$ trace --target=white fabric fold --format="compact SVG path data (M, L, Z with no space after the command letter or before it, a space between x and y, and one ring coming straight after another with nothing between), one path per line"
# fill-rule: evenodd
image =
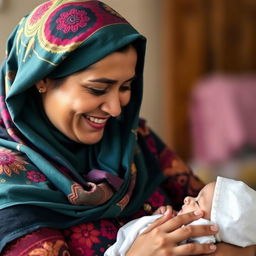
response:
M131 246L137 236L144 232L149 225L153 223L156 219L160 218L163 215L157 214L159 215L146 216L139 218L129 222L121 228L119 230L117 234L117 239L115 243L105 251L104 256L125 256L128 250Z
M222 177L217 177L217 179L213 198L211 216L211 220L219 225L219 233L216 235L217 241L221 241L244 247L256 244L256 223L255 219L256 215L256 191L251 188L243 182L230 179Z

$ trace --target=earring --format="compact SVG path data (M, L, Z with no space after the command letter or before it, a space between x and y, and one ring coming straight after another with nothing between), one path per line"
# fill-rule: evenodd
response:
M44 87L40 87L38 90L39 93L41 94L45 92L46 90L46 88Z

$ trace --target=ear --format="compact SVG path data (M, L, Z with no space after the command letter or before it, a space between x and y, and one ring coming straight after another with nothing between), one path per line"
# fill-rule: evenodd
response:
M43 78L45 79L40 80L37 82L35 84L36 87L39 92L39 93L43 93L46 92L48 87L52 80L48 78Z

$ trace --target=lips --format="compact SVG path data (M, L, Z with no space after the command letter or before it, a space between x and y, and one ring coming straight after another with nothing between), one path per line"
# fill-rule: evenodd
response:
M105 118L98 118L90 116L85 116L86 118L92 122L97 124L101 124L106 123L106 121L109 119Z
M96 129L103 129L105 127L106 123L109 118L110 117L103 117L105 118L92 116L86 115L83 116L85 117L88 124L92 127Z

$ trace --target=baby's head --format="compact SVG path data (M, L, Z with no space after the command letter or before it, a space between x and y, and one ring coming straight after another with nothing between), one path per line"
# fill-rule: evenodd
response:
M206 185L199 193L197 197L185 197L182 209L178 214L182 214L200 209L200 210L204 211L204 219L207 219L219 225L219 231L216 235L216 239L218 242L222 241L244 247L250 245L255 244L256 239L255 234L256 226L256 222L252 221L255 218L256 212L255 204L256 200L256 191L241 181L238 181L218 176L216 182L212 182Z
M204 212L204 218L210 220L211 214L212 202L215 188L216 182L212 182L203 187L203 188L199 193L197 197L191 197L189 196L184 199L184 203L181 210L180 210L178 214L182 214L193 211L198 210L203 210Z

